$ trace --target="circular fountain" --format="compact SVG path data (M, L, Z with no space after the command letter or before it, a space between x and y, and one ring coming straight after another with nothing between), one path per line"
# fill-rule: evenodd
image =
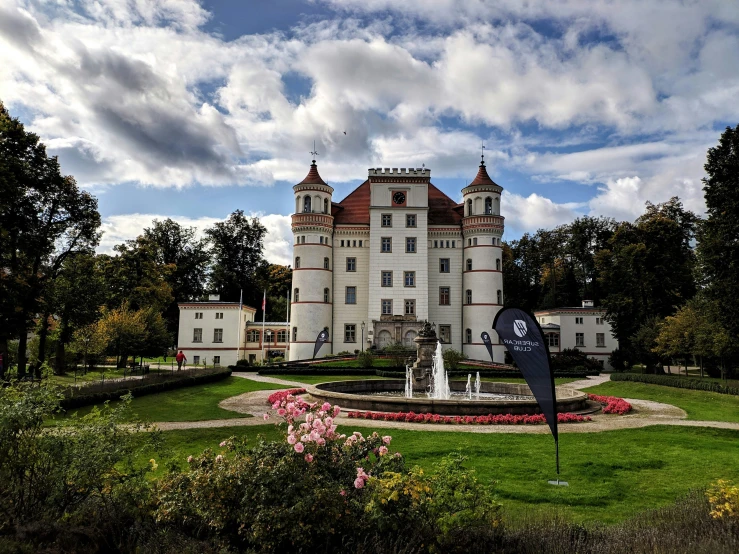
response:
M418 353L416 363L406 368L406 379L339 381L307 386L307 390L317 401L340 405L344 409L365 411L431 413L441 415L535 414L541 411L527 384L492 382L482 382L478 372L473 386L471 373L465 381L450 381L444 366L441 346L431 325L426 321L416 340ZM572 412L587 408L587 394L564 387L556 387L557 412Z

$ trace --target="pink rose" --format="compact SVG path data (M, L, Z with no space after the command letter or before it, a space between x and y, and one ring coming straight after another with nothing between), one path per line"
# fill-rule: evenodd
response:
M285 409L283 408L279 408L277 411L278 416L285 416L286 412L287 413Z
M225 441L222 441L219 445L219 447L225 447L227 443L227 441L223 440Z
M331 407L330 403L326 402L321 406L321 410L325 412L329 411L331 408Z
M321 438L318 438L316 441L317 445L320 446L324 446L326 443L325 439Z
M341 494L339 495L346 496L346 492L345 490L341 490L340 493Z
M287 442L291 445L293 445L298 442L296 436L292 434L290 434L287 439Z
M298 453L302 453L304 450L304 446L301 442L297 442L294 446L294 450Z
M388 448L385 446L381 446L379 449L379 455L382 456L386 455L388 452Z
M390 436L383 436L382 441L387 445L389 445L392 439L392 437Z
M223 456L219 454L219 455L216 456L215 461L217 463L222 461L223 460Z
M188 455L187 462L190 463L193 461L193 457L191 454L189 457Z
M269 419L269 414L266 414L266 412L263 416L263 418L265 421Z
M313 457L310 453L305 456L305 460L309 463L312 462L314 458Z
M357 477L354 482L354 485L356 489L361 489L363 488L365 483L363 479L359 477Z

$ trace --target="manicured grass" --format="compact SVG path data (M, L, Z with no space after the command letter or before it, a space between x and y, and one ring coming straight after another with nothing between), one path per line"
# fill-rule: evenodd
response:
M586 392L593 394L609 395L627 398L650 400L674 405L686 411L689 419L695 420L739 422L739 397L735 396L710 392L690 390L643 383L613 381L604 383L600 385L583 389Z
M386 379L388 378L372 375L274 375L273 377L313 385L318 383L351 380L374 379Z
M482 381L496 382L515 383L526 383L525 379L521 378L494 377L484 377L480 376ZM581 380L577 378L555 378L555 386L564 385L576 381Z
M232 411L219 408L218 403L224 399L244 393L260 390L273 390L286 388L285 386L259 382L237 377L230 377L223 380L211 383L178 389L133 399L131 405L132 418L155 422L180 421L198 421L216 419L229 419L249 416ZM90 411L92 407L86 407L76 411L81 415Z
M739 432L719 429L654 426L649 428L588 434L565 434L560 439L561 479L569 482L569 487L550 486L546 481L555 477L554 444L551 435L505 434L480 434L453 432L426 432L378 429L379 433L393 435L392 449L402 453L409 464L429 468L441 457L457 449L469 458L467 465L476 469L478 478L484 481L497 481L497 494L507 513L512 518L554 507L571 520L580 522L597 521L608 523L619 522L643 510L667 505L691 489L703 487L720 478L739 480L739 458L736 454ZM282 431L273 425L250 427L195 429L162 433L171 451L166 455L183 468L187 455L198 453L207 447L217 450L220 441L233 435L254 438L260 433L269 439L282 440ZM355 429L347 425L341 432L350 432ZM360 428L364 435L372 431Z
M356 359L347 359L349 360L328 361L315 364L312 364L311 367L320 368L346 368L350 369L353 368L360 369L362 368ZM373 368L379 368L396 367L396 364L394 360L387 358L376 358L373 362Z

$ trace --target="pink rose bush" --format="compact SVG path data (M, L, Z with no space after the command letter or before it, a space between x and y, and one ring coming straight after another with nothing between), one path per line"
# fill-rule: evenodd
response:
M527 415L519 415L507 414L476 416L446 416L435 414L417 414L413 412L384 413L380 412L366 412L352 411L347 414L348 418L365 419L380 421L389 421L415 423L447 424L458 425L507 425L540 424L547 423L543 414ZM558 413L558 423L578 423L592 421L592 417L568 413Z
M269 396L267 401L269 405L273 405L276 402L281 402L286 396L291 395L297 395L305 393L307 391L303 388L294 388L296 389L281 390L274 393Z
M593 401L604 404L603 413L608 414L624 415L632 410L632 405L622 398L610 396L603 396L592 394L588 394L588 398Z

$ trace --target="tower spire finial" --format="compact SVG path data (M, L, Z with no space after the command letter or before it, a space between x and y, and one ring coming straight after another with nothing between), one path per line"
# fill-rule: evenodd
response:
M484 141L481 141L481 165L483 166L485 165L484 158L484 152L485 148Z
M316 160L315 158L319 155L316 149L315 140L313 142L313 149L310 153L313 157L312 164L316 165Z

